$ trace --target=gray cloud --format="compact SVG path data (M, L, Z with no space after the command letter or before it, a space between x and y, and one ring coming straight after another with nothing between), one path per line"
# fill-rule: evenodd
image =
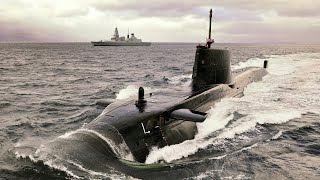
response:
M60 12L55 16L60 17L69 17L84 16L88 15L89 11L89 9L87 8L82 8L80 9L71 9Z
M252 14L256 14L271 11L277 12L279 15L292 16L320 16L320 12L318 9L320 6L320 1L310 0L298 0L294 1L282 0L254 1L256 0L234 0L222 1L202 0L196 1L192 0L176 1L150 0L138 0L134 1L125 0L115 2L109 1L96 1L90 4L91 6L100 11L133 11L137 14L141 16L172 16L172 17L188 15L204 15L202 14L207 11L202 11L210 8L217 9L222 9L225 11L241 12L238 14L234 13L236 18L244 12L251 12ZM196 9L200 7L204 8L201 12L198 9Z
M222 36L229 36L221 39L222 40L226 40L229 42L244 42L242 43L251 42L319 42L318 35L320 31L320 23L318 24L309 25L306 23L299 26L295 26L294 24L281 24L263 23L265 22L257 23L248 22L246 23L234 23L226 25L219 29L218 33Z
M320 3L318 6L306 7L298 7L287 9L281 9L277 11L280 16L295 17L307 17L305 18L312 17L312 18L316 17L320 18L320 13L319 9L320 7Z
M25 41L36 41L41 40L33 34L31 29L25 27L18 22L14 22L0 21L1 26L0 33L0 41L2 42L6 42Z
M0 20L1 27L0 30L0 42L43 42L41 41L51 42L72 41L72 35L64 32L64 33L58 30L51 30L39 27L35 27L30 25L25 24L19 21L6 21Z
M128 11L135 12L136 15L146 17L174 17L192 14L194 6L195 7L197 7L195 1L189 2L184 2L172 1L168 2L164 1L141 0L139 1L122 1L118 3L111 3L107 1L99 1L92 3L92 7L100 11L124 12L122 13L124 13Z
M1 5L0 10L0 41L88 41L100 38L108 39L111 35L114 27L119 27L124 32L128 27L145 40L158 41L196 41L204 39L207 34L208 18L208 10L213 7L213 30L218 39L220 36L223 41L233 42L252 41L280 41L284 40L293 42L297 39L304 41L320 41L316 38L319 31L320 18L320 11L316 8L320 7L320 1L308 0L270 0L266 1L244 0L229 0L225 1L201 0L197 1L193 0L178 0L174 1L154 0L89 0L67 0L69 1L57 0L54 1L48 0L37 1L33 0L4 0Z

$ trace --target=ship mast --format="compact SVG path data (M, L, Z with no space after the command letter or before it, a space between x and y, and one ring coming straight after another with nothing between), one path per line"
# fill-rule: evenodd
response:
M127 39L129 39L129 29L128 27Z

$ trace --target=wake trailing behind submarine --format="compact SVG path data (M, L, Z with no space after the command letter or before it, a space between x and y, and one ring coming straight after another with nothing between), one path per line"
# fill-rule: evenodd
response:
M145 95L144 90L141 86L138 92L138 98L131 98L119 100L102 100L96 103L105 107L102 113L91 122L87 124L81 129L72 134L69 139L74 140L76 145L70 145L70 142L60 138L50 144L52 148L63 149L66 154L77 156L70 152L73 148L85 151L90 151L85 155L89 157L81 157L90 159L93 155L87 155L95 152L91 149L95 149L97 154L108 154L112 155L105 160L123 158L128 155L133 159L139 162L145 162L146 158L153 147L160 148L166 146L180 143L186 140L193 139L197 133L197 128L196 124L205 121L207 116L206 112L220 100L225 97L242 97L244 89L250 83L261 80L268 73L266 69L267 63L266 61L263 67L253 67L231 71L230 52L226 49L212 48L214 42L211 38L211 28L212 10L210 10L209 23L209 37L205 45L197 45L196 50L192 78L192 82L189 93L185 94L180 97L171 96L164 93L154 93ZM99 166L101 165L93 163L87 166ZM96 141L94 148L89 142ZM106 146L104 141L109 142ZM102 155L98 158L106 157Z

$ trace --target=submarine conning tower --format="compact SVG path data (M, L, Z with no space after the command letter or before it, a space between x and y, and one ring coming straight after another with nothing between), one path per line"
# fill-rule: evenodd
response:
M211 28L212 10L211 8L209 18L209 37L207 41L206 45L198 45L196 50L194 66L193 65L192 85L194 91L198 91L210 87L215 84L232 84L232 74L231 69L230 54L229 50L225 49L211 48L211 44L215 41L211 37Z

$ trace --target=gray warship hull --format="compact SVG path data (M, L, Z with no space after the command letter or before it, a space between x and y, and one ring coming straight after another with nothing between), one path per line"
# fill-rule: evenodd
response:
M92 41L91 43L95 46L150 46L151 44L151 42L125 42L127 41L123 42L119 42L107 41Z

